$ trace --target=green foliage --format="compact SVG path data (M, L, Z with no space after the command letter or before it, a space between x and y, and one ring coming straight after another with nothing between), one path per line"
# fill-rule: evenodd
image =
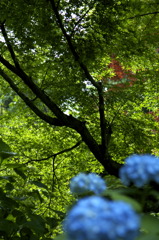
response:
M15 155L15 153L11 152L11 150L9 146L9 144L8 146L5 142L4 143L2 139L0 139L0 156L1 164L3 160L11 156Z
M63 139L59 138L60 134L59 130L51 127L35 118L34 120L30 116L30 120L25 116L19 116L16 111L7 113L3 120L3 139L6 139L3 143L7 141L7 146L10 146L10 152L12 148L17 154L4 160L1 166L0 179L0 184L2 191L6 193L8 198L5 206L7 209L10 199L19 204L8 211L11 216L13 209L19 211L24 219L24 224L19 219L17 230L15 228L11 235L6 235L11 239L15 236L19 236L19 230L24 228L23 235L28 235L34 239L51 239L56 234L61 232L60 227L61 221L65 215L65 208L72 200L72 196L70 196L68 189L70 178L77 174L80 170L87 171L101 172L103 169L97 161L92 163L93 156L90 155L87 149L83 153L83 148L77 148L73 151L64 153L54 158L54 154L73 145L78 139L75 133L71 135L70 131L63 132ZM41 227L41 231L39 234L37 222L31 218L31 214L35 214L35 217L43 216L43 227ZM12 118L8 118L8 114L12 114ZM33 121L35 125L29 125ZM69 138L71 142L67 142ZM85 159L89 160L86 163ZM15 217L13 222L16 222ZM8 129L8 122L10 126ZM75 137L74 141L71 140ZM22 217L18 215L19 218Z
M70 34L73 45L82 61L86 63L92 76L98 81L104 76L109 79L111 75L108 66L111 60L111 54L116 55L125 68L133 70L136 75L137 80L133 86L129 89L114 92L110 91L105 91L104 95L105 105L105 115L108 123L112 125L113 132L109 145L110 151L115 161L120 161L133 152L149 152L156 147L158 137L152 133L152 129L157 132L158 127L157 123L153 122L149 115L143 114L142 107L151 106L152 112L157 108L154 103L157 98L158 81L157 79L158 69L158 56L155 51L158 43L158 14L143 14L156 11L156 1L147 2L129 1L123 1L60 1L58 9L62 19L68 35ZM1 18L1 22L5 21L9 38L19 61L27 74L33 78L35 83L53 99L58 106L65 112L74 116L83 121L86 121L89 129L99 144L100 142L100 129L97 91L89 83L71 54L68 45L62 35L62 31L57 24L55 16L51 8L51 2L41 0L39 1L18 1L15 3L11 1L2 1L0 6L2 10ZM14 77L19 87L40 109L42 111L52 116L53 114L28 88L11 73L6 69L7 73ZM10 111L13 111L22 104L15 95L9 106ZM7 97L13 95L7 86L2 81L2 85L5 103ZM2 52L6 60L10 58L6 45L1 41ZM110 88L108 82L103 82L104 88ZM18 112L24 112L22 105ZM28 112L30 119L32 114ZM149 143L145 147L145 142Z
M69 193L68 187L70 179L79 172L90 172L103 173L104 167L109 165L104 160L108 154L116 163L122 163L126 157L133 153L152 153L159 155L158 143L159 139L158 104L159 91L158 70L159 69L157 48L159 39L159 15L156 11L158 4L157 0L146 1L130 0L117 1L113 0L77 0L60 1L32 0L0 0L0 27L4 25L9 41L9 48L4 38L4 33L0 32L0 55L16 68L16 73L7 67L0 58L0 87L0 115L1 119L0 138L0 202L2 206L0 214L0 235L2 239L52 239L57 233L61 233L60 223L64 216L67 207L74 199ZM139 211L140 207L137 201L132 198L132 194L137 194L133 188L128 195L118 179L112 176L106 175L111 187L106 195L113 199L122 199L130 203ZM113 56L121 63L123 71L131 71L136 81L129 87L130 81L128 77L113 81L112 77L116 74L109 66ZM30 109L17 94L23 93L40 112L52 118L57 118L60 124L64 116L70 120L62 126L50 123ZM81 133L80 125L76 128L67 127L73 117L86 126L95 143L92 149ZM156 239L157 232L151 231L147 226L154 220L146 215L143 219L144 228L148 230L138 239ZM45 100L48 96L51 102L47 105L33 87L29 87L23 80L25 74L45 96ZM101 156L105 165L101 163L92 150L95 145L100 151L100 156L106 148L106 152ZM3 76L1 69L19 89L17 93ZM54 11L51 3L55 3L66 35L61 27L55 11ZM54 104L64 113L58 118L56 112L52 111ZM101 84L103 89L102 93L96 86ZM104 138L106 138L105 148L101 147ZM16 65L16 59L21 67L20 72ZM95 83L91 82L86 69ZM104 117L104 128L102 124L102 113ZM23 77L17 74L24 71ZM121 87L116 84L124 84L125 87ZM148 203L153 206L152 202L149 198ZM106 137L101 136L104 131ZM100 100L102 95L103 105ZM11 54L11 48L15 54Z
M12 163L6 164L3 162L1 166L3 168L7 168L7 170L1 170L0 183L0 237L3 239L52 239L51 236L52 231L57 228L57 227L63 218L65 214L61 211L55 211L56 214L47 214L39 215L43 210L37 209L40 207L38 201L42 206L48 201L46 200L50 201L49 197L48 187L40 181L29 181L29 175L26 176L28 167L23 164ZM1 151L11 150L10 149L9 145L1 140ZM7 175L3 175L4 171L8 173Z
M145 240L152 239L156 240L158 239L159 231L158 227L159 221L158 215L159 207L159 201L158 184L154 186L155 185L148 184L141 188L133 187L134 186L129 187L125 187L121 182L117 185L119 179L113 179L112 182L114 182L114 188L111 184L111 178L108 176L106 176L107 189L101 194L101 196L107 199L114 201L122 201L127 203L132 206L136 213L140 216L141 220L140 231L139 236L134 240ZM76 195L76 201L71 204L68 209L68 213L76 204L79 199L80 202L81 198L94 195L93 191L89 194L86 194L83 197L83 194ZM67 239L67 232L55 238L55 239L59 240L63 240ZM151 201L150 203L150 198L153 202L153 204ZM151 209L151 205L152 203L152 208ZM67 219L67 214L66 217Z

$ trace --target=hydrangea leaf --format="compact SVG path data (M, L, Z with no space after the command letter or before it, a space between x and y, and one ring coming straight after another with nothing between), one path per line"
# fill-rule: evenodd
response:
M112 200L118 200L126 202L130 204L137 212L141 212L142 211L142 207L139 202L133 199L132 198L119 193L117 191L113 191L109 190L107 192L107 196L110 196Z
M142 217L142 225L141 227L142 229L147 231L148 232L153 233L157 234L155 233L159 234L159 219L156 218L156 217L146 214Z
M158 240L159 236L158 238L158 234L154 234L150 233L151 234L143 234L136 239L137 240Z

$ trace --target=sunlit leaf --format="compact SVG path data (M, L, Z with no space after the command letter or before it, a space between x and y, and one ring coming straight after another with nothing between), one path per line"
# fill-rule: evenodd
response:
M41 188L43 188L47 190L48 189L47 185L44 184L38 181L30 181L30 183L35 185Z

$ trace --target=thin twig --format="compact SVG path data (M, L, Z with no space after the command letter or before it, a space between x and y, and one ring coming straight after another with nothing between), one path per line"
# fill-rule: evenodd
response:
M76 28L83 19L87 14L90 10L89 8L81 17L75 24L73 30L71 31L70 38L74 33Z
M73 146L69 148L63 150L57 153L55 153L45 158L39 159L33 159L26 162L23 164L28 164L32 162L38 162L45 161L53 157L55 158L56 156L64 153L72 150L79 146L82 142L82 140L79 141Z
M154 14L158 14L159 12L159 11L155 11L157 12L153 12L142 14L138 14L132 17L128 18L129 19L133 19L137 17L140 17Z

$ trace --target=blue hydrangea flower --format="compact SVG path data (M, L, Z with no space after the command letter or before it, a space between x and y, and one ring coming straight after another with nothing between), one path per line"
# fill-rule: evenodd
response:
M146 155L132 155L127 158L126 161L125 165L122 167L121 168L119 172L119 175L123 183L128 186L129 185L132 183L136 186L138 187L142 187L152 181L159 183L159 158L156 157L152 155L144 154Z
M77 203L70 211L66 217L64 224L64 229L66 233L68 240L120 240L118 239L127 240L134 240L138 236L140 225L140 217L134 211L130 205L124 202L120 201L110 201L98 196L90 196L92 197L87 197L80 200Z
M86 173L81 173L71 179L70 186L71 192L77 194L84 194L89 192L90 191L91 191L98 195L99 194L101 194L106 188L106 184L104 180L98 175L94 173L84 174Z

